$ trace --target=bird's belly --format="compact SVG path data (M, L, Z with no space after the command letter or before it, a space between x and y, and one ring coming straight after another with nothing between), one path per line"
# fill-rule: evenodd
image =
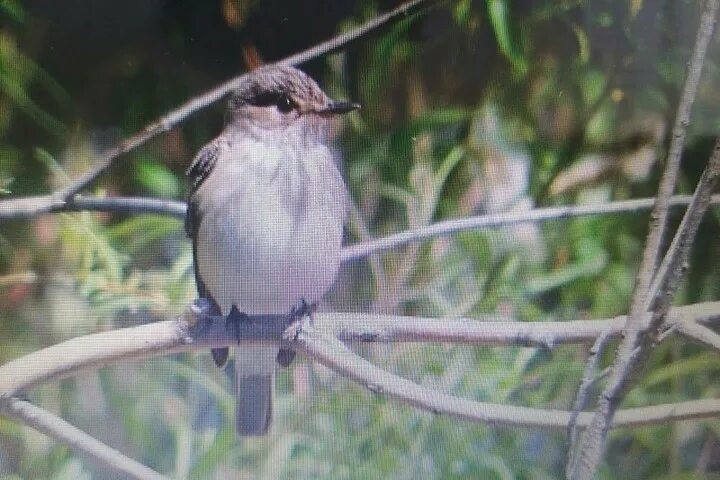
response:
M342 218L337 213L310 209L301 221L285 206L271 198L260 198L250 204L236 205L231 209L222 209L223 213L207 212L200 226L197 257L200 273L207 288L225 315L234 304L242 312L249 314L286 314L303 299L309 302L318 301L332 284L339 266L342 236Z

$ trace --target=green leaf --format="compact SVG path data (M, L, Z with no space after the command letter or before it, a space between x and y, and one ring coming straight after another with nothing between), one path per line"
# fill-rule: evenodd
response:
M470 17L472 4L472 0L460 0L456 5L453 12L456 20L460 25L466 25Z
M2 0L0 3L0 11L3 11L7 13L11 19L17 22L22 23L26 20L26 14L20 2L13 0Z
M174 173L165 166L152 159L143 158L136 162L135 171L135 179L145 188L151 193L166 198L177 198L182 190L180 183Z
M66 126L37 105L28 95L23 84L19 83L6 72L0 71L0 92L4 92L13 102L17 107L36 123L55 136L62 137L66 135L67 131Z
M514 68L517 75L522 77L527 73L528 63L517 40L512 36L511 17L508 0L487 0L487 7L490 20L493 29L500 49L503 54L511 63Z

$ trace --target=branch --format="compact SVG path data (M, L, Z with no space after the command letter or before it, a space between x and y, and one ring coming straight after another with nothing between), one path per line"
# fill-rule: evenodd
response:
M630 385L634 375L642 368L653 346L661 337L661 330L673 299L687 268L687 259L702 219L709 205L710 195L720 178L720 137L718 137L713 152L696 188L693 199L684 216L646 298L639 317L634 318L630 316L625 331L625 337L620 347L618 356L612 368L612 374L598 404L592 423L585 436L580 461L575 465L574 472L578 478L584 479L595 472L600 461L610 423L614 412ZM681 332L717 349L720 344L717 334L702 326L684 328L680 327ZM653 313L647 314L648 309Z
M501 405L474 401L436 392L378 368L351 352L337 339L306 323L294 324L288 330L285 316L255 317L239 326L239 332L229 333L223 318L203 317L200 308L193 304L179 319L79 337L33 353L0 366L0 414L17 419L81 452L97 462L139 479L159 479L164 477L126 457L51 414L27 402L12 397L15 393L46 381L59 379L92 368L97 368L114 361L144 358L148 356L234 344L236 333L245 342L276 341L290 331L294 333L289 345L337 372L360 383L375 393L382 393L427 411L485 424L558 429L567 428L574 416L578 426L588 426L592 414ZM365 326L355 327L351 319L330 315L320 315L318 320L324 327L335 325L333 332L352 339L383 341L413 341L436 338L437 323L425 333L418 332L417 324L408 329L391 325L404 319L364 315ZM720 400L706 399L696 401L620 410L614 420L614 427L633 427L689 419L713 417L720 414ZM720 320L719 303L709 303L674 309L678 322ZM615 328L616 334L622 327L622 319L599 321ZM523 341L527 336L513 332L506 337L507 342ZM555 323L558 332L565 331L573 322ZM498 335L487 335L488 344L495 342ZM467 333L456 332L461 340L469 340ZM492 326L500 328L508 323L499 323ZM376 326L367 332L367 324Z
M59 199L53 195L18 198L0 201L0 220L14 220L34 217L46 213L87 211L96 211L129 214L151 213L176 217L181 219L185 217L186 207L185 202L139 197L109 197L79 196L66 200Z
M716 187L720 173L720 135L716 141L709 161L701 176L690 204L667 252L653 280L645 306L645 310L655 310L655 317L659 316L658 310L667 310L684 272L689 252L700 224L710 204L712 192ZM656 320L655 325L659 324L660 320Z
M508 226L528 222L536 222L569 218L592 215L598 215L620 213L633 213L648 210L653 206L655 200L651 198L611 202L592 205L583 205L543 208L526 211L494 214L455 219L438 222L426 227L406 231L368 242L348 246L343 249L342 257L344 261L359 259L373 253L420 241L457 233L465 230ZM671 198L670 205L674 207L687 206L690 202L692 197L678 195ZM714 195L711 204L716 205L720 204L720 195Z
M164 476L153 470L123 455L116 450L106 445L58 417L28 402L15 398L0 397L0 414L13 418L76 450L101 467L109 468L121 474L125 477L142 480L167 480Z
M376 240L354 244L343 248L342 257L343 261L350 261L365 257L375 253L411 243L457 233L465 230L508 226L528 222L536 222L571 218L583 216L619 213L633 213L649 210L655 201L651 198L611 202L602 204L544 208L526 211L485 215L442 221L429 226L392 235ZM0 221L14 220L33 217L46 213L77 211L97 211L128 214L150 213L171 216L181 219L185 217L186 206L185 202L138 197L110 197L78 196L66 201L57 200L50 195L0 201ZM670 203L671 207L685 207L691 203L692 196L678 195L672 197ZM720 195L714 195L710 201L712 205L720 205Z
M568 443L569 445L566 475L569 475L575 463L577 455L577 442L579 430L577 424L577 418L580 413L585 407L590 387L597 381L596 371L602 355L610 339L609 331L598 336L590 350L581 382L573 407L571 416L567 430Z
M286 315L252 316L251 321L240 323L237 337L226 329L224 317L206 317L192 304L178 320L165 321L82 336L36 351L0 366L0 397L11 397L38 385L68 377L120 361L135 360L178 352L236 345L239 339L242 343L277 342L287 327ZM551 347L562 344L588 343L605 333L614 338L620 335L626 317L598 320L582 320L563 322L519 322L499 316L491 317L494 322L471 319L433 319L384 315L354 314L325 314L314 315L315 327L343 341L364 342L441 342L496 346L506 345ZM668 320L671 325L682 323L720 323L720 301L673 308Z
M67 187L53 194L55 201L61 201L70 199L92 183L99 176L111 166L120 156L137 148L161 133L168 131L194 113L219 100L227 94L241 85L247 74L242 74L231 79L211 90L191 99L184 104L152 123L136 134L128 138L102 154L97 165L74 181ZM427 0L413 0L403 4L389 12L378 16L353 30L342 34L299 53L278 61L276 65L298 65L323 55L337 50L357 39L393 20L407 15Z
M679 323L675 324L675 331L680 334L688 338L715 350L717 354L720 353L720 335L705 326L695 323Z
M631 376L639 370L650 350L650 343L657 334L650 329L646 329L647 308L657 300L650 296L651 284L657 261L661 242L665 231L670 199L674 190L691 109L697 90L708 44L713 34L715 19L720 2L716 0L707 0L701 19L674 125L672 139L655 206L651 215L650 230L637 277L624 339L621 344L607 385L600 398L590 426L583 437L580 457L573 467L569 479L586 479L594 477L604 452L608 433L614 414L631 382ZM662 294L668 309L680 279L680 271L674 270ZM657 330L663 319L663 309L659 308L650 323ZM685 218L699 214L702 209L692 212L688 209ZM688 249L694 237L693 232L689 237ZM696 196L701 189L699 184Z
M587 426L591 419L591 414L501 405L474 401L436 392L378 368L351 352L336 338L322 331L352 340L371 341L457 341L494 344L500 339L496 330L511 326L503 340L509 344L535 342L553 344L581 339L577 333L567 334L574 325L590 330L589 322L603 324L603 329L594 333L608 337L621 330L623 318L597 321L529 323L520 325L506 321L493 324L473 321L478 330L460 324L470 322L366 315L318 315L316 328L307 322L288 324L287 315L257 316L239 324L236 331L230 332L223 317L205 317L204 301L198 300L188 308L178 320L161 322L79 337L35 352L0 366L0 414L15 418L65 443L96 460L136 478L164 478L155 472L125 457L60 419L26 402L13 398L16 393L41 383L62 378L116 361L144 358L149 356L235 344L240 339L242 343L273 341L289 338L288 346L304 352L308 357L357 382L376 393L383 393L430 412L487 424L542 428L566 428L574 418L578 426ZM720 414L720 400L703 400L623 410L619 411L612 426L639 426L678 420L712 417ZM673 309L673 322L720 321L720 303L708 303ZM548 342L547 332L552 323L558 337Z
M442 414L463 420L486 424L533 428L567 428L573 412L558 410L537 409L473 401L441 393L385 371L356 355L335 338L324 334L314 327L306 325L299 332L295 342L298 350L339 374L359 383L374 393L386 395L435 414ZM613 427L626 427L648 425L684 419L710 417L720 415L720 399L703 400L621 410L613 423ZM588 426L592 417L592 413L582 413L577 416L577 426Z

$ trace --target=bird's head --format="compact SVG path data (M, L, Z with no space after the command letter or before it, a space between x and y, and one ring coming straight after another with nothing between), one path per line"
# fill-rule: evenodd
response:
M253 71L249 74L239 88L235 90L229 103L229 111L233 122L240 121L256 129L275 131L281 131L288 128L313 129L332 125L333 119L339 115L360 108L360 104L331 100L313 79L303 72L291 66L266 66Z

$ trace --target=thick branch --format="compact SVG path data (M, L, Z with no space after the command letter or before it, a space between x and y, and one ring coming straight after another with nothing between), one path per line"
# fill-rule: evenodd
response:
M596 371L603 353L610 339L609 331L599 336L598 337L590 350L585 369L576 397L567 431L568 433L568 457L566 470L566 474L569 475L573 468L577 454L577 444L579 429L577 425L577 418L580 413L585 407L588 394L591 387L598 378Z
M713 33L720 0L707 0L702 16L676 116L671 142L655 205L651 216L650 229L637 277L626 329L607 385L600 398L591 424L583 437L581 453L569 477L573 479L586 479L594 477L604 452L607 436L614 414L631 382L632 375L638 371L648 354L650 343L656 335L663 316L662 307L651 323L654 328L646 329L647 308L657 300L649 296L660 247L666 226L670 199L674 191L690 113L696 94L707 48ZM667 288L662 293L668 307L678 285L680 272L668 279L668 286L675 281L674 287ZM686 218L697 213L687 210ZM690 235L690 245L695 233Z
M133 360L183 351L203 349L237 344L236 336L225 328L225 320L221 317L198 319L196 310L189 308L179 320L165 321L78 337L31 353L0 366L0 397L10 397L41 384L75 375L81 372L125 360ZM316 314L314 321L317 328L344 341L377 342L441 342L496 346L509 345L552 347L559 344L592 342L604 332L611 336L619 335L624 324L624 317L603 320L556 322L520 322L494 316L495 322L485 322L474 319L431 319L382 315L352 314ZM278 341L288 324L285 316L252 317L252 321L241 323L238 335L243 343ZM672 309L669 321L677 323L696 322L720 322L720 302L710 302Z
M95 461L138 479L159 479L164 477L124 456L53 415L27 402L13 398L14 391L24 390L41 382L74 374L89 368L97 368L112 361L149 356L234 343L234 333L227 332L222 318L210 319L201 317L199 308L189 308L180 320L164 322L80 337L29 355L0 367L0 413L23 422L85 454ZM385 394L425 410L475 422L536 428L566 428L574 416L577 426L587 426L592 414L555 410L545 410L478 402L441 393L384 371L351 352L337 339L306 323L286 329L287 320L280 316L255 318L241 325L239 335L247 341L262 341L267 338L275 339L293 332L290 345L337 372L360 383L373 392ZM622 410L615 417L613 427L629 427L716 416L720 413L720 400L702 400ZM335 325L340 335L365 340L404 340L433 338L435 325L428 334L418 334L416 328L404 333L378 333L378 328L371 329L371 335L353 328L347 319L334 319L326 314L319 323ZM706 321L720 318L717 304L701 304L678 309L678 321ZM391 320L395 323L403 319L378 318L365 320L379 327ZM618 332L622 325L614 319L599 323L614 324ZM513 334L506 340L515 341L526 336ZM556 324L566 330L569 322ZM467 339L467 333L461 333L460 339Z
M486 424L536 428L567 428L574 413L568 411L539 409L479 402L448 395L420 385L379 368L354 354L338 340L321 332L314 327L305 325L300 331L296 340L296 347L306 355L338 373L362 385L374 393L386 395L432 413L446 415L463 420ZM720 412L720 400L710 399L697 401L629 409L618 412L613 427L641 426L676 420L717 416ZM577 417L577 425L586 427L592 418L592 413L580 413Z
M714 190L720 176L720 135L714 146L713 151L706 167L696 187L695 193L669 248L653 280L646 303L645 310L655 310L655 317L661 316L663 310L667 311L686 266L686 262L697 231L708 208L711 200L711 194ZM656 319L650 327L657 327L662 319Z
M100 466L112 469L126 477L141 480L162 480L167 478L153 470L123 455L116 450L106 445L58 417L28 402L14 398L7 398L0 396L0 414L13 418L39 431L79 452Z

